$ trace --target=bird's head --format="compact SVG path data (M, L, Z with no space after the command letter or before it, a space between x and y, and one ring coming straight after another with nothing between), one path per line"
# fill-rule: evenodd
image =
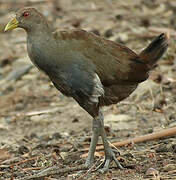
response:
M15 18L12 19L6 26L4 31L6 31L14 29L19 27L24 29L28 32L35 29L41 29L46 26L48 27L47 21L45 20L44 16L40 13L34 8L29 7L27 8L23 8L17 11L16 14Z

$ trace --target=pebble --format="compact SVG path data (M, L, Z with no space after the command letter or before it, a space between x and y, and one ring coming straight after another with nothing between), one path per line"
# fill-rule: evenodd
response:
M159 174L159 173L156 169L152 168L148 168L150 169L147 169L146 174L148 176L152 176L150 175L154 176Z

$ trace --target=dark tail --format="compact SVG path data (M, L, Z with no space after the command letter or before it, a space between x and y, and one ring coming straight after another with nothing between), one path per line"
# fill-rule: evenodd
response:
M151 67L160 59L167 49L168 45L168 36L164 33L161 34L154 39L148 46L148 47L143 50L139 55L140 59Z

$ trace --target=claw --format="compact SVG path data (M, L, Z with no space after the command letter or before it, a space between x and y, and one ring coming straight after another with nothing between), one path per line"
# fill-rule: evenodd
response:
M120 154L120 153L117 149L113 150L115 149L112 150L107 139L106 134L104 128L103 117L101 113L101 111L99 111L99 116L94 118L93 123L93 134L91 139L90 150L89 148L88 158L87 158L85 166L89 168L90 168L93 163L94 159L94 155L96 148L97 143L98 141L98 137L101 136L103 142L105 153L105 160L95 169L97 170L101 173L104 173L108 171L110 164L114 159L115 163L119 169L124 169L116 158L115 154L121 155Z
M97 172L103 173L107 172L109 168L111 162L114 161L118 168L122 170L124 169L120 163L115 156L116 155L112 152L114 151L109 151L111 152L110 156L106 157L106 159L95 169L99 171Z
M94 161L92 160L87 159L85 163L85 167L89 168L93 165Z
M103 174L104 173L108 171L111 160L110 159L106 159L104 162L104 164L103 168L99 169L98 171Z
M100 163L100 165L94 170L97 171L98 171L103 168L105 164L105 160L104 159L102 163Z
M124 168L123 167L116 158L112 159L116 162L115 163L119 169L123 170Z

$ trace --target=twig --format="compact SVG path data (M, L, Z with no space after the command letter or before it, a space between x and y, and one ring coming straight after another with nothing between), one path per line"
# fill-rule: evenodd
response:
M98 163L100 159L100 157L93 165L90 169L87 170L85 174L81 175L78 179L75 180L82 180L83 178L84 177L95 168Z
M43 168L39 167L31 167L29 168L23 168L24 172L25 171L37 170L41 170Z
M57 106L56 108L52 108L43 110L36 111L32 111L25 114L27 116L33 116L43 114L53 113L58 111L59 109Z
M18 165L15 166L20 169L20 171L24 171L22 172L27 173L27 171ZM11 167L13 170L14 166ZM30 175L31 175L31 174L30 173Z
M40 179L43 177L46 177L52 175L61 174L69 172L84 170L85 170L88 168L84 166L86 165L81 165L79 166L69 168L71 167L69 167L62 169L59 167L51 167L46 169L35 175L23 177L22 179L25 180L29 180L37 178Z
M10 167L11 166L10 162L11 163L15 161L19 161L20 159L20 157L12 157L12 158L5 160L0 163L1 164L0 167L1 169L1 167L4 168Z
M12 176L13 178L14 166L15 166L20 169L20 170L25 172L26 173L27 173L27 169L26 171L27 167L26 169L24 167L24 169L19 166L21 164L25 163L29 161L34 160L38 158L38 156L36 156L34 157L20 161L11 165L10 167L12 170ZM40 169L41 169L41 168L40 167Z
M111 145L110 146L114 148L116 152L120 155L121 154L117 147L109 141L107 142Z
M175 136L176 134L176 127L174 127L172 128L166 129L159 132L154 133L145 135L140 137L132 138L134 139L125 140L120 142L116 142L112 143L115 147L119 147L127 145L131 143L131 142L135 143L139 143L148 141L155 140L160 138L164 138L170 136ZM102 150L105 148L101 145L99 146L98 147L97 145L96 150ZM88 149L90 148L86 148L81 150L82 152L90 150Z
M14 166L22 164L32 160L34 160L38 158L38 156L36 156L34 157L20 161L11 165L12 166Z

